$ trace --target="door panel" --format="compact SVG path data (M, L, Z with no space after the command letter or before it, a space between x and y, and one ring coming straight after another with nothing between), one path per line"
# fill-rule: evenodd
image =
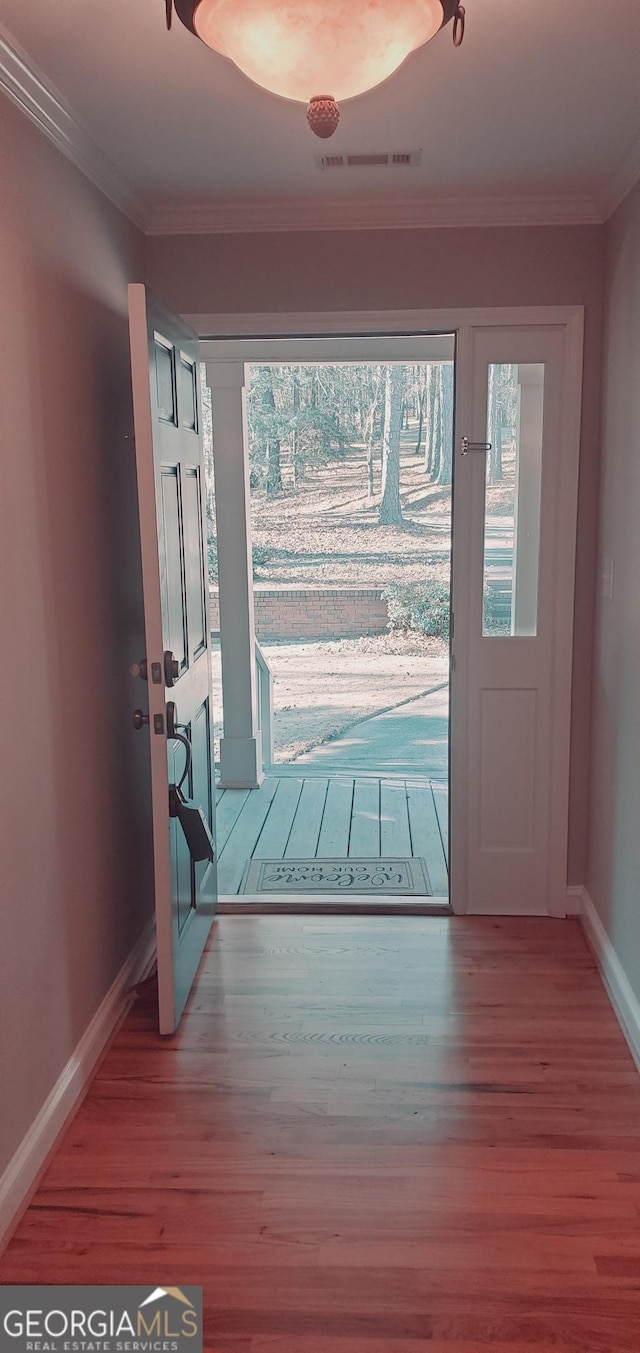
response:
M188 355L181 351L179 357L178 369L179 375L180 407L180 415L182 426L193 431L198 431L198 388L197 365Z
M535 839L535 752L537 737L537 699L535 690L493 690L482 690L480 725L480 765L481 769L479 842L481 850L533 850Z
M454 721L464 704L462 725L466 732L465 752L455 757L452 814L461 806L463 868L459 867L453 898L455 909L500 914L560 914L565 907L568 816L568 767L572 633L573 573L561 569L561 552L575 536L578 443L570 437L569 400L579 398L579 387L567 381L567 334L564 325L515 328L478 328L461 335L462 366L467 384L458 404L456 487L459 514L454 525ZM462 449L460 431L469 439L469 451ZM465 541L455 537L464 523Z
M178 320L162 309L139 284L129 287L130 326L148 672L153 676L148 686L150 720L160 1032L172 1033L178 1025L213 917L216 903L216 862L193 862L181 823L169 814L169 784L182 785L182 794L201 808L213 837L215 832L212 784L210 639L206 618L207 577L202 493L202 454L199 433L196 341ZM175 706L176 728L188 745L167 737L167 701Z
M176 419L175 362L174 346L155 333L154 338L154 356L156 383L157 416L162 421L169 422L175 425Z

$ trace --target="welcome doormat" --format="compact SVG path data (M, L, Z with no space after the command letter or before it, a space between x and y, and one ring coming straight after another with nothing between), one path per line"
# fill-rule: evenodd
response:
M257 894L330 894L337 895L362 894L388 896L433 896L425 861L421 859L370 858L349 860L330 858L326 859L253 860L248 863L240 887L240 893Z

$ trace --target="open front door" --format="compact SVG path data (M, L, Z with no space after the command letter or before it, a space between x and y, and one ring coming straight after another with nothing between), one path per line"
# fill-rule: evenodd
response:
M150 736L160 1032L168 1035L176 1029L189 994L216 907L211 692L210 630L207 600L206 549L197 349L196 338L152 299L140 283L129 286L130 336L146 638L146 654L140 665L148 694L148 732ZM136 710L135 723L147 735L147 710ZM140 706L147 704L141 683Z

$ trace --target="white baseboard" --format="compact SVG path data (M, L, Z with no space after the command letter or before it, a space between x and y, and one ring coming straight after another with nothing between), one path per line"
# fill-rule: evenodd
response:
M568 918L579 917L582 915L585 892L583 885L569 885L566 891L566 915Z
M6 1244L27 1206L60 1135L90 1084L97 1063L133 1000L133 987L143 978L155 955L155 919L151 919L112 985L0 1180L0 1252Z
M640 1072L640 1003L633 990L615 949L607 933L594 904L585 887L567 890L572 894L580 894L578 913L583 930L598 967L604 985L621 1028L637 1067Z

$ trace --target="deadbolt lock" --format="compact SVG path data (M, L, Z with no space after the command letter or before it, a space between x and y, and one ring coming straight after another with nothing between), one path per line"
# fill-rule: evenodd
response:
M171 650L164 651L164 669L165 685L170 688L174 685L179 676L179 662L174 656Z

